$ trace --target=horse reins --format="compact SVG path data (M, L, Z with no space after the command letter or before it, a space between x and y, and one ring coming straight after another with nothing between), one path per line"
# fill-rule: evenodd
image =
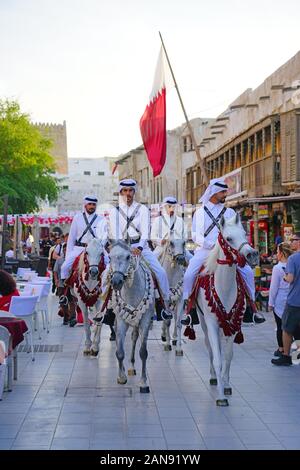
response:
M226 258L225 260L217 259L217 263L223 265L227 265L231 266L234 264L238 264L239 267L244 267L246 263L246 259L245 258L240 252L243 247L244 246L248 244L248 242L246 241L242 243L238 249L236 249L230 246L220 232L218 237L218 241L221 247Z

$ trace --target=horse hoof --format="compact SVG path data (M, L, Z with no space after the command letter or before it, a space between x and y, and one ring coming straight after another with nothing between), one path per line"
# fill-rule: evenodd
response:
M161 340L162 342L166 342L166 337L165 336L161 336Z
M224 390L224 395L228 396L231 395L232 395L232 388L230 387L225 387Z
M128 376L135 376L136 374L136 370L132 368L133 369L128 369Z
M176 350L175 355L177 356L181 356L182 358L183 354L183 350Z
M216 401L216 405L219 406L229 406L228 400L226 399L217 399Z
M150 391L149 386L145 386L147 387L140 387L140 393L150 393Z
M164 347L164 351L171 351L172 349L171 345L165 345Z
M172 340L172 345L175 346L177 345L177 340Z
M84 356L89 356L91 353L91 351L89 350L84 350L83 353Z
M91 350L90 353L91 356L96 357L98 355L99 351Z
M216 386L217 384L217 379L215 378L211 378L209 382L211 386Z
M118 376L117 381L117 383L123 385L127 383L127 378L119 378Z

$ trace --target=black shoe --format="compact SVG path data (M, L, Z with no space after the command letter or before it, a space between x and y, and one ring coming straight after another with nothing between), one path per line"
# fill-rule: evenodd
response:
M191 317L190 315L186 315L186 317L185 318L181 320L181 324L185 326L187 326L191 325Z
M74 319L76 318L72 319L69 321L69 325L70 327L74 327L77 323L76 319Z
M63 325L68 325L69 323L69 321L67 320L63 320Z
M265 318L261 317L259 317L259 316L255 314L253 317L255 323L259 324L264 322L266 321Z
M274 352L273 356L274 355L276 357L281 357L283 354L283 352L278 349Z
M278 366L290 366L292 365L292 361L291 356L287 356L283 354L282 355L282 356L277 359L273 359L272 358L271 363Z
M109 341L115 341L116 340L116 336L115 332L112 332L109 339L111 340Z
M170 312L168 312L164 309L162 309L161 314L162 319L165 320L170 320L174 317L173 316Z

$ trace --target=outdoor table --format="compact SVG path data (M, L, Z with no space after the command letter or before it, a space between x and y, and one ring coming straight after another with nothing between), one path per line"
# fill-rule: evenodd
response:
M25 321L21 319L16 318L12 316L12 318L6 317L0 317L0 325L5 327L10 332L11 336L11 343L10 347L12 351L14 370L14 379L17 380L17 347L24 339L24 334L28 329Z
M15 349L24 339L24 334L28 329L28 328L25 321L21 319L13 317L12 315L12 318L5 317L1 317L0 315L0 325L1 325L8 329L11 335L12 341L12 349Z

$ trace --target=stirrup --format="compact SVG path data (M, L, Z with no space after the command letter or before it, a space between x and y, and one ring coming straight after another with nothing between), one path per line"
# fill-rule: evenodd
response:
M188 313L185 318L181 320L181 324L185 326L190 326L192 322L191 317Z
M62 306L67 306L69 302L68 299L69 298L65 295L61 295L59 299L59 305Z
M163 320L170 320L174 317L173 316L170 312L167 311L163 308L161 312L161 316Z

